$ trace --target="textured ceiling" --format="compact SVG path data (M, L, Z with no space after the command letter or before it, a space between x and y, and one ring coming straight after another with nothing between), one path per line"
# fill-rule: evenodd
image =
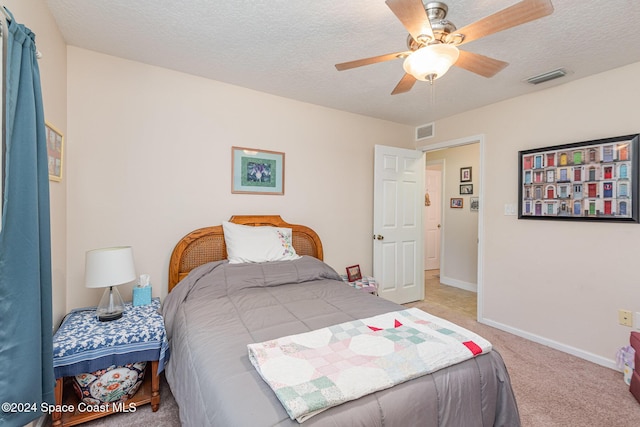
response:
M409 93L390 96L391 92L404 73L401 59L338 72L333 64L405 50L407 32L382 0L229 0L46 0L67 44L123 58L163 67L305 102L415 126L516 96L550 87L640 61L640 0L589 1L583 0L552 0L555 10L550 16L466 44L461 48L508 62L508 67L489 80L455 66L432 86L419 81ZM449 12L447 18L459 28L514 4L518 0L448 0ZM570 74L560 79L534 86L524 82L526 78L562 67Z

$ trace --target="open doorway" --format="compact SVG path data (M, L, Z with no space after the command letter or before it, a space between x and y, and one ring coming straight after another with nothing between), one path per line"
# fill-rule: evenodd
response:
M425 240L424 244L425 260L425 300L462 313L472 318L480 319L481 284L480 265L479 261L481 257L480 229L481 155L481 141L476 138L461 143L457 141L450 146L441 145L436 149L426 149L425 180Z

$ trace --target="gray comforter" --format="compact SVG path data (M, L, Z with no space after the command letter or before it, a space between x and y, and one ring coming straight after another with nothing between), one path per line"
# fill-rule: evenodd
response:
M346 286L331 267L311 257L303 257L299 260L257 264L229 264L225 261L206 264L193 270L165 299L162 309L171 349L171 357L165 370L167 379L180 409L180 418L184 426L254 427L299 425L291 420L272 390L262 379L250 362L247 353L247 344L299 333L387 312L400 310L404 307ZM520 426L519 415L505 366L498 352L494 350L489 353L325 411L304 422L303 426L399 426Z

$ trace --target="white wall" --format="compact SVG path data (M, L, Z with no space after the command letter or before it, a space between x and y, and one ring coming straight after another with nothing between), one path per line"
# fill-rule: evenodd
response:
M478 197L480 189L480 143L475 143L426 153L426 161L444 160L444 171L443 175L444 191L442 196L443 210L441 234L443 234L441 252L441 264L440 279L441 283L472 291L477 291L478 253L478 211L470 212L470 197ZM460 182L460 168L472 167L472 178L470 182ZM473 195L460 195L460 184L473 184ZM463 209L450 208L450 198L463 198Z
M68 46L68 104L67 171L69 187L68 202L68 308L97 304L101 291L85 289L83 283L85 250L114 245L132 245L138 273L150 273L155 297L166 295L169 258L175 244L182 236L196 228L217 224L235 214L280 214L285 220L310 226L318 232L324 244L325 261L341 273L347 265L360 264L364 274L371 274L372 262L373 146L382 144L409 148L413 146L414 128L294 101L160 68L120 59ZM231 146L239 146L285 152L285 196L230 194ZM124 289L123 298L130 298L130 289Z
M67 105L66 100L66 45L52 16L41 0L5 0L1 3L12 12L17 22L22 24L31 29L36 35L36 43L38 50L44 55L38 62L41 78L45 118L66 136ZM63 180L59 182L50 181L51 232L52 254L53 308L53 323L56 328L66 311L66 234L67 230L66 221L67 185L66 170L63 170Z
M612 367L616 349L628 343L630 328L618 325L617 314L619 308L640 311L640 264L636 260L640 247L640 224L551 221L527 221L504 215L504 204L517 204L518 190L517 152L521 150L630 134L640 132L638 117L638 95L640 91L640 62L619 69L499 103L438 121L436 143L481 134L485 136L484 156L486 173L483 187L485 252L483 265L484 303L482 311L487 322Z

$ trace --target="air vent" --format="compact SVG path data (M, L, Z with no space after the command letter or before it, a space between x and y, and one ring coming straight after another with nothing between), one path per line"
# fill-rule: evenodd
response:
M548 72L529 78L526 80L528 83L536 85L545 82L565 76L567 73L563 68L559 69Z
M435 133L435 124L433 123L429 123L431 124L427 124L417 127L416 128L416 141L427 139L433 137Z

